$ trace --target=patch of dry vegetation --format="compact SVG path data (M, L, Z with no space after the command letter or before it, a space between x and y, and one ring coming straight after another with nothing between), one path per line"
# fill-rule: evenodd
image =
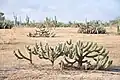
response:
M40 79L45 80L55 79L56 80L64 80L62 79L69 80L67 79L71 80L76 79L74 80L87 79L96 80L100 79L105 80L107 79L118 80L120 79L120 68L119 70L120 62L120 58L119 60L120 54L119 56L120 51L119 50L120 36L116 35L100 34L80 34L75 32L79 29L77 28L56 28L56 34L60 37L50 38L41 38L43 37L37 38L31 38L26 36L27 33L33 30L36 30L33 28L15 28L15 33L13 30L14 36L12 37L17 39L15 40L14 41L13 39L12 44L6 44L3 46L7 48L3 50L0 50L0 60L0 79L4 79L3 78L7 80L8 79L17 80L15 79L27 80L31 79L38 80ZM24 54L24 55L28 56L25 51L24 48L25 45L34 45L35 43L39 43L39 41L43 42L44 45L46 42L49 43L50 46L54 46L58 44L56 43L63 43L67 40L72 39L74 43L75 42L78 40L85 41L89 41L96 42L100 45L102 45L111 52L109 54L110 58L114 61L112 65L117 67L113 67L113 71L95 71L97 72L91 71L83 71L75 70L73 69L60 71L59 62L62 60L61 57L57 60L56 61L54 67L54 71L48 61L44 60L42 60L34 56L33 59L35 65L31 66L29 63L24 60L16 60L16 58L13 53L13 49L14 50L19 48ZM8 29L5 35L4 32L5 34L4 30L1 30L0 33L1 37L3 40L4 41L9 41L10 38L8 38L10 33ZM113 29L107 28L107 31L112 31L117 29L114 27L111 28ZM18 41L18 45L13 43L17 43ZM0 47L2 47L2 44L0 44ZM14 29L9 30L11 31ZM1 41L2 43L2 40ZM97 76L94 76L95 75Z

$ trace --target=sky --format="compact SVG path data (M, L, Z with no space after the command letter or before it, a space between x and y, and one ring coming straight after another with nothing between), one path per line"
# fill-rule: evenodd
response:
M52 17L56 16L58 21L66 22L71 21L83 21L87 18L89 20L101 20L105 21L109 20L114 19L119 16L120 16L120 0L0 0L0 10L5 13L6 18L9 19L13 19L13 13L23 20L25 20L25 16L28 15L32 21L33 20L40 21L45 19L45 17L49 17L54 18Z

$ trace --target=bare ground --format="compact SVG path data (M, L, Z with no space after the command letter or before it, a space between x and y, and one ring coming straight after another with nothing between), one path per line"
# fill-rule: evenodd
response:
M98 35L92 34L82 34L76 33L78 29L76 28L57 28L56 31L56 37L54 38L31 38L26 36L28 32L33 31L34 31L35 28L15 28L8 30L1 29L0 32L0 80L64 80L62 79L67 80L120 80L120 36L112 34L102 34ZM44 43L47 42L52 46L53 46L61 42L61 43L64 42L70 39L72 39L74 42L78 40L85 41L89 41L96 42L100 45L102 45L110 51L109 55L112 60L114 61L112 67L110 71L88 71L70 70L65 70L61 71L59 70L59 66L58 64L59 60L56 61L54 69L53 70L49 61L41 60L34 56L34 61L35 65L30 65L29 62L28 62L24 60L17 60L13 53L13 50L19 49L23 52L25 53L24 45L33 45L37 42L38 44L40 41ZM107 28L107 31L111 33L115 33L116 29L117 28L111 27L113 28ZM3 44L4 43L6 44Z

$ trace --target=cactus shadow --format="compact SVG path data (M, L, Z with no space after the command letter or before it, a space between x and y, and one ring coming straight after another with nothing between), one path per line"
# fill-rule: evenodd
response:
M40 65L36 64L31 65L34 67L32 68L39 70L39 71L44 70L52 70L52 66L53 65L49 64Z
M41 65L33 64L33 66L32 64L33 68L41 71L42 70L53 70L53 68L51 64L47 64ZM109 69L105 70L101 70L99 71L103 71L116 72L120 72L120 66L111 66ZM70 71L70 70L74 71L78 71L79 69L75 67L70 67L63 69L66 70ZM59 70L59 69L54 67L54 70ZM87 70L82 70L85 71ZM88 71L89 71L89 70L88 69Z
M43 37L39 36L33 37L28 37L31 38L57 38L62 36L57 35L53 37Z
M0 43L0 45L13 45L20 44L20 42L7 42L9 43L5 42L7 43Z
M116 72L120 72L120 66L111 66L109 70L106 71Z

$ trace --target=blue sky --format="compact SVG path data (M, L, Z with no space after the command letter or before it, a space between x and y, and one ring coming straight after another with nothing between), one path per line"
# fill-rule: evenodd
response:
M31 20L35 20L39 21L40 20L44 20L46 16L51 17L57 16L57 19L60 21L66 22L71 21L83 21L86 17L89 20L104 20L104 21L116 18L118 16L120 16L120 0L0 0L0 7L1 11L3 11L8 19L13 19L13 12L20 17L21 15L21 19L24 20L26 15L30 16Z

